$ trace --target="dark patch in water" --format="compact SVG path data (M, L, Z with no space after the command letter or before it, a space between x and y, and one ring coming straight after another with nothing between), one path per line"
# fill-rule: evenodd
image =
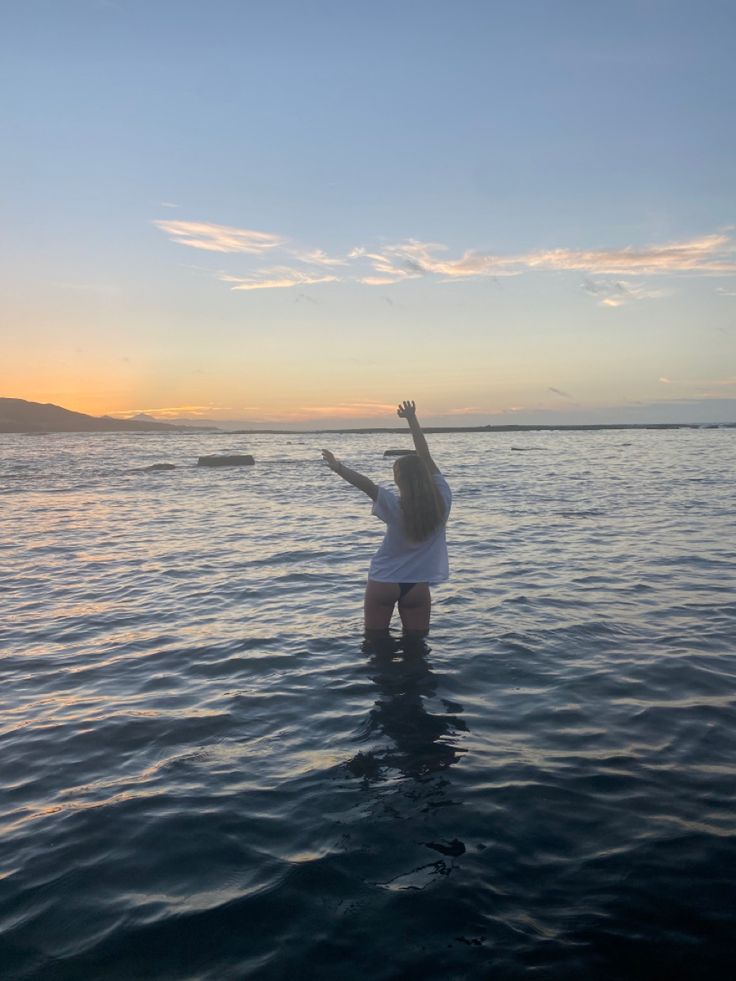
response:
M465 853L466 849L464 844L457 839L454 839L448 843L442 842L425 842L426 846L445 855L456 857Z

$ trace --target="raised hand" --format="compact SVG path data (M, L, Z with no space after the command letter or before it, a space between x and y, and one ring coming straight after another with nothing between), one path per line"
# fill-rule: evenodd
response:
M339 466L339 462L336 458L332 452L326 449L322 449L322 457L333 471L336 471Z
M416 415L416 407L414 401L405 400L398 406L397 413L399 417L407 420L417 454L425 463L428 467L431 474L435 474L440 473L439 469L431 457L428 446L419 421Z
M334 456L332 452L326 449L322 449L322 458L336 474L348 483L353 485L366 494L374 501L378 498L378 487L369 478L354 470L346 466Z

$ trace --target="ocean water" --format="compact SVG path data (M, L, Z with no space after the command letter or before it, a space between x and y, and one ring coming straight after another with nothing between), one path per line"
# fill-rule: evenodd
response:
M4 979L281 979L731 978L736 924L736 509L736 430L704 430L432 435L431 446L456 495L448 532L452 580L434 591L433 626L425 648L404 648L397 629L392 643L370 650L362 639L361 602L367 564L383 533L365 498L318 462L322 444L376 479L391 481L383 449L408 445L408 437L392 435L0 435L0 976ZM251 451L255 467L220 471L195 467L198 454ZM176 464L168 473L141 470L158 461Z

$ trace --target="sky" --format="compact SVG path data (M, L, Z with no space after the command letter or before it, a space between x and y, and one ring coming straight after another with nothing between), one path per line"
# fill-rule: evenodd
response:
M97 415L239 420L258 426L394 425L397 401L415 398L423 421L440 424L736 421L736 75L733 48L736 8L731 0L622 0L614 5L580 0L378 0L369 4L322 0L3 0L0 33L1 235L0 395L56 404Z

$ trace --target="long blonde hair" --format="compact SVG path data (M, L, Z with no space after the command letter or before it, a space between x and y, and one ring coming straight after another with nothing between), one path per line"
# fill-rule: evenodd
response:
M413 542L421 542L427 538L445 522L445 508L428 467L418 455L410 454L399 458L396 462L394 472L400 495L404 528L407 538Z

